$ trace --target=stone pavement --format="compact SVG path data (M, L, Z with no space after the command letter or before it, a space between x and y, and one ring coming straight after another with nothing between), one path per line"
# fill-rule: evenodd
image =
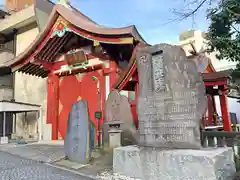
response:
M78 175L49 166L35 161L22 158L14 156L4 152L0 152L0 180L24 180L28 179L29 180L92 180L89 178L83 177Z
M76 163L71 162L65 159L64 146L62 142L56 142L50 141L52 142L42 142L32 143L21 145L15 143L11 143L3 145L0 145L0 153L4 152L10 155L12 155L18 158L22 158L28 160L27 162L35 161L40 164L43 164L53 167L67 171L80 175L87 178L96 179L99 173L107 171L111 173L112 163L112 152L109 153L97 151L93 156L92 161L87 165L83 165ZM1 160L1 155L0 158Z
M69 160L63 159L59 161L52 163L53 166L60 167L67 169L71 171L73 170L75 173L89 177L95 178L95 179L101 174L104 172L106 172L111 175L112 173L113 151L98 151L94 153L92 159L90 163L86 165L82 165L77 163L70 162Z
M26 159L27 162L35 161L39 164L43 164L60 169L74 173L88 178L95 179L97 178L97 175L107 171L111 174L112 172L112 156L113 156L112 152L96 151L93 155L91 162L87 165L83 165L76 163L71 162L65 159L64 147L63 142L56 141L56 142L50 141L52 142L42 142L32 143L21 145L15 143L11 143L3 145L0 145L0 153L3 152L16 157ZM1 155L0 158L1 160Z
M59 160L65 157L64 148L65 147L61 144L54 144L56 145L48 144L41 144L35 143L23 145L18 145L15 143L11 143L13 144L0 145L0 151L9 153L9 154L32 160L38 161L40 162L51 163Z

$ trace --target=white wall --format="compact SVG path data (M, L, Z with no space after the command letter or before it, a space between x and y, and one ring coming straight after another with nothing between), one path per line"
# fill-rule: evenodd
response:
M233 98L228 98L228 102L229 112L236 113L237 115L238 121L240 121L240 103L237 102L237 99ZM216 96L215 98L217 113L218 111L219 116L221 116L221 112L220 103L219 96Z
M35 39L39 32L38 28L36 23L33 23L23 28L19 29L16 39L16 56L18 55L26 49Z
M18 73L15 73L15 100L18 102L23 102L35 104L40 105L42 106L43 126L43 137L46 141L51 139L51 126L46 124L46 116L47 94L47 83L46 78L42 78L34 76L24 74L20 72L16 72ZM25 122L24 114L19 114L17 119L16 130L16 136L20 136L25 138L29 138L28 135L37 136L38 123L36 117L35 113L29 113L28 117L27 115L27 119Z
M47 78L41 78L19 72L15 72L15 84L14 88L15 100L18 102L23 102L41 105L43 110L42 114L43 118L43 140L51 140L51 125L46 124L46 116L47 94ZM37 137L38 123L36 118L36 114L30 112L26 121L24 114L19 114L17 117L16 132L16 136L19 137L29 138L29 135ZM18 55L24 51L35 39L39 32L38 31L37 24L33 23L19 30L17 35L16 50L16 55Z
M206 41L203 36L201 31L200 30L196 30L195 32L194 30L194 36L187 39L183 41L179 41L177 44L182 46L182 47L185 51L187 55L190 55L189 50L192 50L192 48L190 44L191 41L195 47L197 52L199 52L202 48L205 49L206 47ZM218 60L216 57L217 52L215 52L208 54L206 52L206 56L210 58L213 65L216 70L217 71L221 71L233 68L235 68L236 64L235 62L230 62L227 60Z
M205 54L208 55L206 56L210 58L213 65L216 70L217 71L221 71L230 69L234 69L235 68L237 63L228 61L226 60L220 60L216 58L217 53L215 52L214 52L210 54Z

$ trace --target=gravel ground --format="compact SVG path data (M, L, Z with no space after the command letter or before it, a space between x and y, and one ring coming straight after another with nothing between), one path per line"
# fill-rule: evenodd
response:
M24 159L19 157L14 156L4 152L0 152L0 180L92 180L87 178L76 175L72 173L55 168L41 163L37 163L36 161Z

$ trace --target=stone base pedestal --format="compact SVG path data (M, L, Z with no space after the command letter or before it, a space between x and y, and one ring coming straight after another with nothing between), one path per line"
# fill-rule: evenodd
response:
M200 180L228 180L232 178L235 171L235 166L233 158L233 152L232 148L221 148L213 149L193 150L184 149L174 150L163 150L151 148L140 148L136 146L126 146L124 147L119 147L114 149L113 165L113 169L114 173L116 173L134 178L138 178L144 180L185 180L189 179Z
M115 148L121 146L121 134L122 130L112 129L111 129L108 131L109 135L109 147L111 148Z

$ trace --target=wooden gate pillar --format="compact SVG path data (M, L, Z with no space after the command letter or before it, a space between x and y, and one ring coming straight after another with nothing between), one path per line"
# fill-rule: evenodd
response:
M223 122L224 124L224 131L229 132L233 131L232 130L230 116L228 109L228 104L227 91L226 93L223 89L223 92L219 95L220 101L221 110Z
M58 121L59 103L59 77L56 75L51 73L48 75L47 86L48 90L47 99L47 122L48 124L52 124L52 140L57 140L58 138Z

